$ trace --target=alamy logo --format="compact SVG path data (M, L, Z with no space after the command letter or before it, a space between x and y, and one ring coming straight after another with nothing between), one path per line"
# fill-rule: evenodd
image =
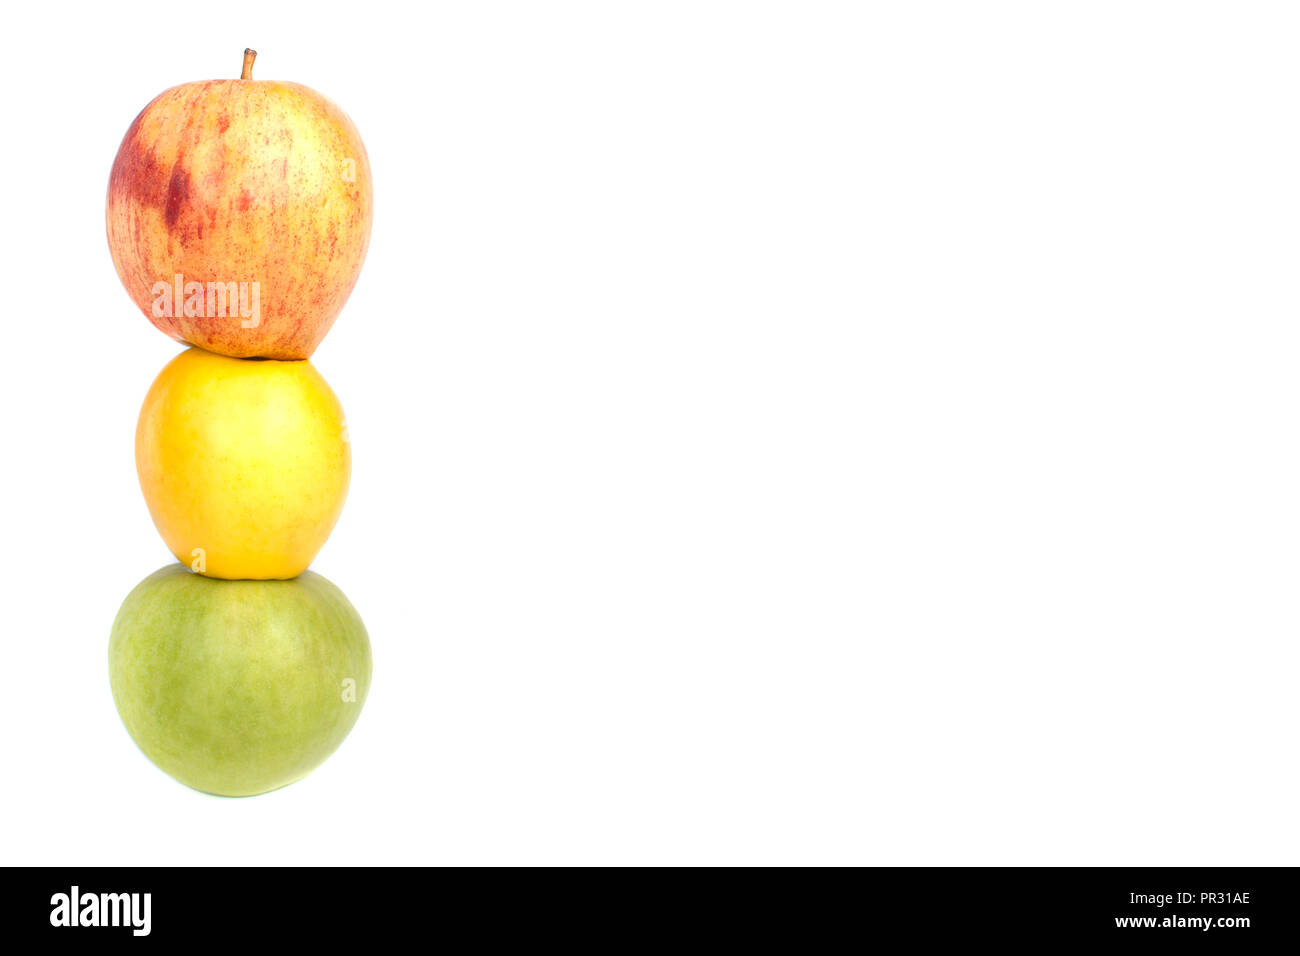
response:
M176 273L171 284L162 280L151 287L154 298L151 311L155 318L189 317L222 318L241 318L241 328L257 328L260 324L260 285L257 281L247 282L209 282L205 285L196 281L186 282L182 274Z
M80 894L78 886L73 885L69 894L57 893L51 897L52 910L49 921L53 927L132 927L134 936L148 936L151 928L151 893L122 893Z

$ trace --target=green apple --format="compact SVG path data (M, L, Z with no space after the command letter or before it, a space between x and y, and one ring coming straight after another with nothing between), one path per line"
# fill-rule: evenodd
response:
M110 679L116 706L133 740L156 765L181 782L204 792L230 796L254 795L281 787L303 778L335 750L353 727L369 689L372 661L368 635L359 616L342 592L324 577L309 571L292 580L222 580L200 576L175 563L150 575L127 596L114 622L109 647Z

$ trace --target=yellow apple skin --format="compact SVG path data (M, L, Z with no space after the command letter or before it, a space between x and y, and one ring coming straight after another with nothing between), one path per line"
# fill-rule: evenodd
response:
M222 579L289 579L305 571L328 537L341 513L350 479L351 455L342 407L327 383L308 361L249 361L190 348L171 361L154 381L142 406L136 434L136 460L140 482L151 516L166 545L181 562L201 574Z
M357 129L339 106L302 84L248 79L190 82L165 91L146 106L127 131L112 166L107 196L107 234L114 265L132 300L159 329L178 340L222 354L240 357L307 359L330 328L353 289L367 251L372 219L372 182L368 156ZM244 319L237 309L215 307L187 316L180 300L160 306L158 283L174 285L179 274L183 283L258 284L257 317Z

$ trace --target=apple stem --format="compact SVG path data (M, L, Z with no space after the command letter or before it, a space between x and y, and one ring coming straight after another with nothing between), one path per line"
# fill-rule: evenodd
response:
M242 70L240 79L247 80L251 80L253 63L257 54L255 50L246 47L244 54Z

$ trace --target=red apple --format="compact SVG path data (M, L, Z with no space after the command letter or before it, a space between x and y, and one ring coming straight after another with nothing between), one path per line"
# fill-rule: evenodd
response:
M334 322L356 282L367 249L372 219L371 173L366 151L355 126L342 110L317 92L296 83L251 80L254 51L248 50L241 78L188 83L165 91L144 108L125 135L112 168L107 197L107 235L115 267L131 298L159 329L181 341L227 356L308 359Z

